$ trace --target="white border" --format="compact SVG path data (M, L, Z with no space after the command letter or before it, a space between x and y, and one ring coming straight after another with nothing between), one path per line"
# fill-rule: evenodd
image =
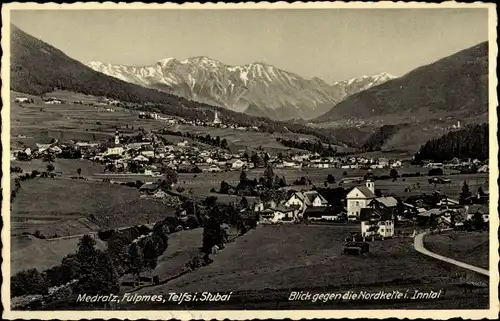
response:
M329 2L307 3L296 2L292 4L282 2L274 3L210 3L206 4L190 3L181 5L169 3L165 4L154 4L134 3L130 4L106 2L81 3L60 5L55 3L11 3L2 5L2 47L4 54L2 58L2 99L4 107L1 112L2 124L2 144L4 152L2 156L2 170L4 174L10 173L10 157L9 153L10 139L10 109L4 106L10 106L10 58L9 54L10 50L10 10L87 10L91 9L110 10L122 9L131 10L160 9L181 9L185 10L200 9L206 10L237 9L302 9L353 8L361 9L416 8L420 9L425 8L433 9L440 8L488 8L489 38L489 109L490 157L489 161L490 173L489 185L490 195L490 213L496 213L498 202L498 164L497 159L498 151L497 136L497 90L496 62L498 52L496 31L497 19L495 4L481 3L459 3L448 1L438 4L413 2L409 3L384 1L376 3L358 2ZM421 318L444 319L459 317L471 319L492 318L496 319L499 311L498 290L499 273L498 268L498 244L497 233L499 220L498 215L490 215L490 310L288 310L270 311L266 310L208 311L92 311L10 311L10 283L5 281L10 279L10 175L2 175L2 214L4 223L2 231L3 256L2 273L4 281L2 287L2 303L4 307L3 318L12 319L60 319L77 320L82 318L157 319L234 319L238 320L253 319L279 318L302 319L343 317L350 318Z

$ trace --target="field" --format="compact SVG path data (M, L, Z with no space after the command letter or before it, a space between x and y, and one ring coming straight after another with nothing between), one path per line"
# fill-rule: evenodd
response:
M11 276L22 270L33 268L35 268L41 271L60 264L63 258L67 255L77 250L79 237L59 239L39 239L29 235L24 235L20 236L13 236L11 239L11 267ZM96 238L96 248L103 250L106 248L106 243Z
M12 205L11 219L12 235L18 235L24 232L33 233L37 230L47 237L56 234L60 236L79 234L97 230L101 228L114 228L147 223L149 221L154 222L172 214L172 210L159 202L139 198L140 194L138 190L130 187L97 182L66 179L36 178L36 179L21 182L21 188Z
M395 289L412 292L416 289L438 289L448 288L454 295L458 296L457 302L463 302L464 298L455 287L467 278L467 274L457 269L449 268L418 253L412 247L412 238L401 238L372 242L368 256L346 256L342 254L344 237L351 231L358 230L359 226L315 226L292 225L259 227L239 238L213 257L215 261L210 265L161 285L145 288L139 291L140 294L165 294L171 292L197 292L201 291L224 292L234 291L233 308L250 308L265 305L266 308L288 308L293 305L303 307L311 302L286 302L290 291L311 291L324 292L333 291L364 290L375 291L379 289L389 291ZM483 290L480 299L474 299L475 304L487 305L487 291ZM411 303L415 306L438 306L444 302L420 302ZM389 303L385 302L385 308L398 306L394 302ZM339 308L350 308L344 304L335 307ZM316 306L329 307L318 302ZM206 305L202 308L217 309ZM365 306L355 305L359 308L369 308ZM371 302L372 307L380 302Z
M489 269L489 233L471 232L463 232L455 231L441 234L431 235L424 236L425 245L427 249L436 253L473 265L487 269Z
M401 178L394 182L391 180L380 180L375 182L376 189L380 189L384 195L393 195L399 197L407 197L424 193L430 194L437 189L451 198L457 199L464 181L468 181L467 182L471 191L475 192L479 186L488 189L488 173L482 174L468 174L450 175L446 177L453 181L449 184L436 186L428 184L428 176L415 177ZM187 188L192 188L197 196L210 195L209 191L213 188L218 191L221 181L225 181L235 187L239 182L240 171L230 171L220 173L179 174L179 185ZM343 178L342 174L344 171L348 173L347 177L363 177L367 172L366 170L344 169L338 169L336 168L328 169L305 168L301 170L285 169L274 169L274 173L280 177L284 176L288 185L292 185L294 181L301 177L305 177L310 179L313 185L320 187L324 187L324 182L329 174L332 174L338 182ZM427 169L416 167L398 169L400 175L404 173L427 173ZM263 175L263 169L254 169L246 172L249 179L258 178ZM388 169L381 170L373 170L374 175L388 175ZM355 186L355 183L343 184L343 188L349 188ZM299 189L307 189L311 186L293 186L293 188ZM410 188L411 192L405 192L405 188ZM330 187L339 187L338 183ZM131 180L140 179L131 177ZM416 186L419 182L420 187Z
M104 165L84 159L66 159L56 158L53 164L55 167L54 173L66 176L77 176L77 169L79 168L83 169L81 174L83 177L90 176L95 173L104 173ZM44 162L40 159L33 159L29 161L11 161L11 167L20 167L23 171L28 172L35 170L42 172L46 171L46 166L48 163Z
M133 132L132 127L136 130L140 127L146 130L158 130L169 126L164 121L148 119L139 119L136 111L114 106L94 106L72 103L79 101L86 103L96 103L99 98L80 94L62 91L46 94L47 97L55 97L64 100L68 103L58 105L44 104L39 97L11 92L11 101L17 97L31 97L35 100L35 104L11 104L11 135L12 146L20 148L45 138L70 139L93 141L107 139L113 135L116 126L125 134ZM205 135L209 134L214 137L219 136L226 139L232 149L236 150L242 148L256 148L260 146L269 151L281 151L289 149L276 142L276 137L284 137L289 139L308 138L314 140L313 136L300 134L288 133L284 134L278 133L272 134L241 130L185 125L177 125L170 128L171 130ZM175 142L181 139L172 135L169 139ZM16 137L21 134L27 137Z

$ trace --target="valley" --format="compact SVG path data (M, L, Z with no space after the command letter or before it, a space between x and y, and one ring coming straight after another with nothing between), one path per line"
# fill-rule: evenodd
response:
M117 43L121 31L110 25L117 38L103 35L114 51L85 48L93 54L79 55L73 40L88 45L84 37L61 40L62 49L11 24L10 89L4 100L10 114L10 194L9 213L11 310L209 310L308 309L327 310L490 309L490 230L494 230L491 176L499 170L490 161L488 87L488 43L477 41L467 47L463 43L426 53L434 62L409 54L414 47L393 48L394 33L371 35L373 24L338 38L343 29L327 27L328 37L316 38L317 29L335 22L319 16L306 28L285 28L287 20L272 19L281 40L273 42L274 29L265 30L259 40L269 39L268 47L281 53L267 56L277 64L258 62L264 43L228 36L241 28L251 35L258 26L247 30L243 21L233 20L219 37L209 18L187 19L180 10L178 19L145 20L138 28L142 13L127 18L134 31ZM292 292L337 293L378 292L440 292L440 298L303 300L289 298ZM172 297L174 292L192 295L193 300L152 302L79 302L80 295L127 294ZM186 21L194 25L203 20L207 29L183 33L182 40L200 32L208 43L179 51L174 30ZM211 48L222 46L228 52L255 50L246 64L233 65L211 58ZM232 300L196 300L198 293L228 293ZM292 67L299 62L318 65L304 78ZM304 37L300 53L295 45L298 33ZM149 57L183 57L181 51L190 59L164 58L155 62ZM393 77L386 69L409 71ZM346 80L330 81L338 70ZM214 10L221 25L227 22ZM147 48L138 44L149 41Z

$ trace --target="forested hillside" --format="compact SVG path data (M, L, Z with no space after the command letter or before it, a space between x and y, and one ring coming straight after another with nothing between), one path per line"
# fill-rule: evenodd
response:
M431 140L421 147L420 151L415 156L415 160L426 160L443 161L450 160L456 157L460 159L467 158L476 158L480 160L486 160L489 156L489 139L488 124L482 124L480 125L470 126L460 130L451 132L439 138Z

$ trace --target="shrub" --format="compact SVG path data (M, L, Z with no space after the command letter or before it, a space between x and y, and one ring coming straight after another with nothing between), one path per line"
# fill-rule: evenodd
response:
M39 271L35 269L27 269L19 272L11 278L11 292L12 296L19 296L29 294L48 294L48 289L49 285L46 278Z

